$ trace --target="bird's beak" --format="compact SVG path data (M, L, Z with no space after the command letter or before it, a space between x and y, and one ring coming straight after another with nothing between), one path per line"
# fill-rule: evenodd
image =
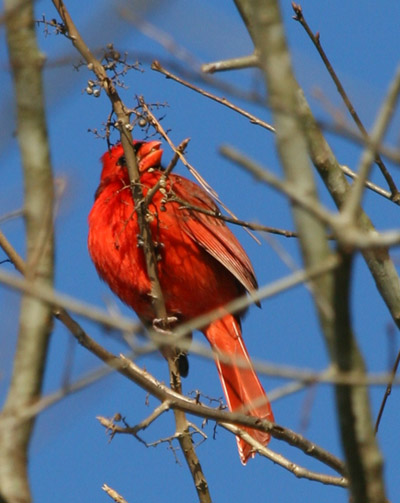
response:
M163 152L161 148L161 142L157 141L151 141L149 142L145 142L140 148L137 153L137 158L139 166L139 170L142 172L153 167L157 167L160 166Z

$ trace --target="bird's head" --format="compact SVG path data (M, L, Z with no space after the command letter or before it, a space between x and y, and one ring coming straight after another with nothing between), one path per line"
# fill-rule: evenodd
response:
M152 168L160 167L161 160L163 152L161 148L161 142L157 141L146 141L134 140L133 144L138 164L139 172L142 173ZM122 145L119 142L104 154L101 159L103 166L101 178L103 180L117 174L121 169L126 171L126 162L124 152Z

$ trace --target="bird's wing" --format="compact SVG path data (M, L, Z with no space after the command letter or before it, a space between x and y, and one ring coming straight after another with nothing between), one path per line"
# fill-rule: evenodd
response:
M172 193L177 196L179 217L182 227L186 234L231 272L249 293L257 288L257 283L252 265L249 258L237 239L222 220L195 210L182 204L179 209L179 202L183 201L194 208L199 208L219 213L219 209L212 199L196 184L187 179L173 174L170 178Z

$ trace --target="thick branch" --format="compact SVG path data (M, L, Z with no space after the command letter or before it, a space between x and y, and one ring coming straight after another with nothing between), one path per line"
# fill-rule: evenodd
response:
M24 212L26 228L27 254L26 276L38 287L53 285L53 182L48 144L41 73L43 62L43 57L38 50L35 33L32 2L24 0L5 0L7 37L10 60L14 81L17 109L17 132L21 153L24 176L25 192ZM0 434L0 491L4 499L9 502L29 502L31 498L27 474L27 452L35 417L23 418L14 417L11 411L16 409L20 410L38 400L40 396L49 335L52 327L51 309L48 304L25 294L22 299L19 324L19 332L11 383L1 417L7 420L1 423Z
M337 207L341 208L349 193L351 186L345 177L335 156L317 124L303 93L299 89L298 96L299 104L306 133L310 155L314 165L329 191ZM377 288L388 308L396 325L400 328L400 283L396 268L386 248L375 249L362 250L362 254L375 281ZM358 228L362 231L374 232L375 228L366 213L361 209L357 220Z
M338 417L343 448L346 456L352 494L355 502L385 502L384 491L381 474L383 461L375 440L367 386L345 386L339 385L335 387L338 406ZM351 328L350 300L351 270L352 256L344 254L342 263L335 272L335 336L334 361L340 371L357 376L365 376L365 366Z
M260 68L263 70L269 94L269 102L274 114L277 133L277 144L283 167L288 181L299 187L299 191L312 201L316 200L315 184L308 164L305 128L297 103L298 85L294 78L285 39L281 17L277 0L236 0L236 3L253 39L256 50L260 58ZM358 422L359 416L352 418L352 425L340 423L342 439L348 441L351 436L351 444L357 446L354 456L350 456L346 446L344 446L350 474L350 490L355 503L385 502L385 494L382 473L382 465L379 451L374 440L370 414L366 414L362 428ZM343 344L343 339L338 339L340 330L345 330L348 335L347 341L351 341L351 347L340 347L347 357L362 364L362 357L353 341L351 334L350 320L346 318L344 311L349 305L343 301L344 285L334 281L334 276L328 274L317 279L313 284L314 298L320 321L333 361L338 361L338 347ZM307 265L314 265L330 255L323 227L315 217L294 204L293 212L301 243L304 260ZM357 402L358 408L356 412L369 411L369 403L367 394L355 386L350 393L353 401ZM338 417L349 417L338 388ZM342 308L343 316L337 316L334 309ZM361 449L365 442L369 447L365 452ZM372 456L371 462L362 458L367 455ZM361 364L353 367L362 373Z

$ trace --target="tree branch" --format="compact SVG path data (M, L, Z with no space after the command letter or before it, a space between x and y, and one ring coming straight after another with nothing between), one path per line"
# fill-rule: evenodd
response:
M156 71L166 76L166 78L171 79L208 98L218 103L223 105L245 117L253 124L258 125L272 132L276 132L275 131L274 127L250 113L243 109L229 102L226 98L222 98L215 95L199 87L192 84L173 74L167 70L161 65L159 61L153 61L151 68Z
M301 24L315 46L329 73L352 118L366 141L369 141L368 133L356 111L342 84L321 45L319 31L314 35L305 19L301 6L293 2L292 1L292 6L295 13L294 19ZM377 151L374 149L374 160L379 167L391 191L393 200L400 200L400 194L391 176Z
M66 27L68 33L74 45L84 58L90 67L95 73L111 102L117 118L117 124L121 134L121 142L123 147L131 184L132 195L136 211L145 260L147 273L151 283L151 289L150 296L152 300L155 314L160 321L162 328L168 328L167 312L157 270L157 260L149 224L147 220L147 208L143 195L137 162L133 147L133 141L131 133L130 115L119 96L111 80L107 75L106 71L99 61L95 58L84 42L73 22L62 0L52 0ZM205 503L209 503L211 500L205 478L199 461L192 445L185 441L185 447L183 451L191 472L200 501ZM175 360L176 350L171 346L163 351L168 360L170 373ZM183 425L188 423L182 411L176 418L178 431ZM179 380L179 372L176 367L174 375ZM199 478L202 478L203 483L199 485ZM145 106L144 99L141 106Z
M24 0L5 0L7 40L16 96L17 132L21 152L25 190L24 214L26 227L27 265L24 272L33 284L39 287L53 285L53 181L48 142L43 89L41 73L44 60L38 49L34 26L33 2ZM48 304L35 297L24 295L22 299L19 324L19 332L11 382L1 416L5 421L0 424L0 493L5 501L27 503L31 500L27 471L27 458L30 439L36 416L25 418L13 417L12 411L16 409L20 410L39 399L41 390L49 336L52 328L51 309Z
M269 102L274 115L277 134L277 146L287 181L298 188L299 193L310 199L312 205L317 199L315 185L308 163L306 129L307 125L301 119L301 113L297 102L298 85L294 78L285 38L278 0L235 0L252 38L260 59L260 66L264 74L269 96ZM378 502L385 501L385 495L380 454L374 439L370 414L366 416L363 428L359 428L356 418L351 426L340 422L342 439L347 435L352 436L353 445L361 446L363 440L369 445L368 455L372 456L371 463L364 459L354 460L344 445L350 476L350 490L355 503ZM335 311L341 301L346 306L340 306L342 311L349 308L342 298L344 286L339 283L339 274L325 274L312 283L314 299L321 325L332 358L335 363L338 357L338 347L343 341L339 336L339 331L344 327L347 333L351 333L350 322L345 316L338 318ZM331 255L327 242L325 231L318 218L304 211L304 208L293 204L293 214L300 237L300 242L305 263L309 266L319 263ZM350 393L358 403L359 410L369 411L368 395L353 388ZM362 357L355 344L351 344L352 353L345 356L362 363ZM344 408L344 403L340 398L340 388L337 392L338 415L347 417ZM357 449L355 456L362 457L365 453ZM363 433L369 435L367 440L363 438ZM340 350L346 352L347 346ZM325 302L320 302L321 297ZM372 437L368 434L372 431Z

